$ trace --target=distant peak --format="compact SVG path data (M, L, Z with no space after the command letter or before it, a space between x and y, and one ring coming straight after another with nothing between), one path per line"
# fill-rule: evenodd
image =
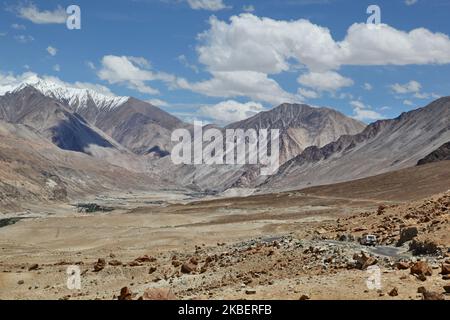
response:
M50 79L42 79L36 75L32 75L14 87L7 87L0 91L4 93L9 92L18 92L27 87L33 87L44 95L58 100L68 104L75 109L84 108L89 101L93 101L97 108L102 109L113 109L123 104L129 100L129 97L122 97L103 92L99 92L93 88L84 88L80 85L79 87L59 81L54 81Z

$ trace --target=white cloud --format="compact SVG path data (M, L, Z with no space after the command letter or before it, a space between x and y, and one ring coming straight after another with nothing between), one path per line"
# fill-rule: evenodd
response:
M192 70L196 73L199 73L199 68L195 65L190 63L185 55L179 55L177 59L182 65Z
M353 117L354 118L361 121L370 121L382 119L385 117L381 115L381 114L373 110L371 110L371 107L366 105L360 101L351 101L350 103L353 107L354 114Z
M150 100L145 100L149 103L154 106L161 107L166 107L170 105L166 102L166 101L158 99L148 99Z
M370 91L374 88L373 87L370 83L365 83L363 86L363 87L366 91Z
M404 100L403 103L405 105L409 106L413 106L414 105L412 101L408 100Z
M299 88L298 91L299 94L304 97L310 99L316 99L320 97L320 93L319 95L316 91L304 89L305 88Z
M410 6L415 4L419 1L417 0L405 0L405 4L408 6Z
M302 75L298 78L298 82L303 85L320 91L326 91L333 92L338 90L344 87L348 87L354 84L353 80L342 76L336 72L332 71L328 71L326 72L312 72Z
M61 65L57 64L53 66L53 70L57 72L60 72L61 70L60 66Z
M26 30L26 27L24 25L15 23L11 25L11 29L12 28L16 30Z
M254 102L241 103L233 100L227 100L211 106L202 106L199 111L199 114L208 118L214 122L218 124L226 124L246 119L262 111L266 111L262 104Z
M209 96L216 97L234 98L239 97L248 97L254 100L267 102L271 104L278 104L286 102L298 102L302 101L301 97L284 91L275 80L268 78L266 74L258 72L246 71L235 71L233 72L212 72L213 78L209 80L194 83L190 83L184 79L177 79L177 87L189 90Z
M272 86L277 88L276 92L282 91L284 96L294 96L284 90L269 76L293 70L295 66L306 67L306 73L298 78L299 83L315 90L332 92L353 85L353 80L342 76L337 71L344 66L353 66L450 64L450 39L446 34L434 33L424 28L420 28L405 32L383 24L375 28L364 23L357 23L350 26L345 37L340 41L334 39L329 29L320 26L303 19L287 21L258 17L247 12L237 16L233 16L227 21L223 21L214 16L209 19L210 28L198 35L199 43L196 49L199 56L199 61L214 78L191 88L201 93L208 91L208 95L218 96L221 92L225 98L245 96L252 100L268 102L281 99L270 99L266 96L262 99L257 87L253 88L250 84L256 85L257 81L246 84L238 79L233 80L240 84L240 88L223 79L223 74L237 74L256 75ZM226 93L230 86L234 88L235 94ZM214 89L207 90L203 87L214 84ZM245 95L245 90L250 90L253 95ZM214 79L219 75L222 79Z
M215 17L210 17L210 29L199 35L201 42L197 49L200 62L207 66L211 71L226 71L247 70L274 74L289 70L291 60L306 66L311 71L320 72L336 70L345 65L365 66L382 65L440 64L450 64L450 40L447 35L440 33L434 33L424 28L415 29L409 32L405 32L383 24L375 28L364 23L354 24L348 29L347 34L342 41L334 40L329 29L314 24L307 20L283 21L266 18L260 18L252 14L246 13L237 16L232 16L229 23L220 20Z
M96 68L95 64L91 61L86 61L86 65L92 70L96 70Z
M33 37L29 35L18 35L14 37L15 40L21 43L25 44L31 42L35 40L34 37Z
M168 82L172 82L176 79L169 74L161 73L157 73L145 68L151 65L148 61L140 57L132 57L108 55L103 57L101 62L102 66L100 70L97 73L100 79L107 81L111 84L117 84L124 85L131 89L135 90L142 93L154 95L160 92L146 84L146 82L157 80Z
M228 8L230 8L223 3L223 0L187 0L188 3L192 9L197 10L202 10L217 11Z
M58 50L55 48L51 46L48 46L46 50L47 50L47 51L51 56L55 56L56 55Z
M62 24L66 23L67 15L64 9L60 5L52 11L48 10L44 10L40 11L33 3L29 3L28 5L24 6L19 6L17 9L18 16L22 18L30 21L36 24Z
M0 32L0 36L2 37L7 35L7 33L5 32Z
M400 84L398 83L391 85L391 88L395 93L400 94L417 93L421 91L422 85L418 82L414 80L411 81L405 84Z
M255 9L254 5L244 5L242 9L243 11L248 12L254 12L255 10Z

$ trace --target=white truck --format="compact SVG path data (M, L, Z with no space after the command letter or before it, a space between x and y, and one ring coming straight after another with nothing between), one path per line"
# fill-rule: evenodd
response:
M363 235L360 240L360 242L362 245L369 246L376 246L377 242L377 237L375 235L371 235L369 234L367 235Z

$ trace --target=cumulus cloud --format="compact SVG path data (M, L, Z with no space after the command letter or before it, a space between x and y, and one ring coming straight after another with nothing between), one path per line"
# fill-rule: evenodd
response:
M101 64L102 64L101 68L97 73L100 79L104 80L111 84L115 84L124 85L131 89L135 90L142 93L154 95L159 93L159 91L146 84L146 82L158 80L161 81L171 82L175 80L174 77L168 74L156 72L148 69L150 63L145 58L139 57L116 56L112 55L107 55L102 58Z
M373 86L369 83L364 83L363 87L365 91L366 90L367 91L371 91L373 88Z
M384 118L384 116L377 112L371 109L371 107L366 105L360 101L351 101L350 103L353 108L354 113L353 118L354 118L361 121L372 121L382 119Z
M36 24L62 24L66 23L67 15L64 9L60 6L53 10L40 10L37 6L32 3L28 3L27 5L17 7L17 13L19 17L27 20L32 22Z
M51 46L48 46L46 50L47 50L47 51L51 56L55 56L57 53L57 49Z
M409 100L405 100L404 99L403 104L409 106L413 106L413 102Z
M417 0L405 0L405 4L408 6L410 6L415 4L419 1Z
M35 40L34 37L33 37L29 35L16 35L18 36L14 36L14 39L20 43L25 44L31 42Z
M338 90L344 87L348 87L353 85L355 83L351 79L344 77L336 72L332 71L325 72L312 72L302 75L298 78L298 82L303 85L320 91L326 91L333 92Z
M422 85L418 82L414 80L411 81L405 84L400 84L398 83L391 85L391 88L395 93L399 94L418 93L422 89Z
M233 100L227 100L211 106L202 106L199 111L199 115L206 117L216 123L221 125L230 123L246 119L262 111L266 110L262 104L254 102L241 103Z
M364 23L356 23L349 28L345 37L342 41L334 40L329 29L320 26L303 19L292 21L282 21L269 18L261 18L248 13L237 16L231 16L229 23L220 20L215 17L210 18L210 29L199 35L201 43L198 47L199 60L211 70L220 71L248 70L272 74L278 73L289 70L289 61L293 59L298 63L307 66L310 71L320 72L336 70L345 65L378 65L445 64L450 63L450 40L447 35L440 33L435 33L423 28L415 29L409 32L398 30L385 24L380 25L376 28Z
M286 102L298 102L302 100L300 96L289 93L283 90L276 81L270 78L265 74L260 72L246 71L235 71L231 72L213 72L211 79L199 82L191 83L184 79L177 79L177 85L179 88L186 89L209 96L216 97L234 98L239 97L248 97L254 100L267 102L271 104L278 104Z
M313 90L303 89L305 88L299 88L298 91L299 94L304 97L310 99L316 99L320 97L320 94Z
M249 12L237 16L233 16L227 21L223 21L214 16L209 19L210 28L198 35L199 43L196 48L200 62L211 75L212 79L186 87L207 95L228 97L245 96L253 100L273 103L285 99L298 101L300 94L295 95L284 91L270 76L293 70L293 65L306 67L306 72L297 79L299 83L318 92L323 91L334 92L342 88L353 85L353 80L338 73L339 69L344 66L408 65L445 64L450 63L450 38L442 33L434 33L421 27L408 32L396 29L384 23L375 28L364 23L356 23L349 27L345 36L341 41L334 39L329 29L312 23L305 19L285 21L255 16ZM262 84L267 88L275 88L269 95L274 96L281 92L283 99L271 98L259 88L249 86ZM258 81L243 82L238 78L238 75L254 79L257 74ZM372 85L366 84L364 88L369 91ZM245 95L246 89L252 94ZM226 93L230 88L233 93ZM228 81L223 80L226 74ZM233 85L230 80L236 81Z
M15 23L11 25L11 29L12 28L16 30L24 30L27 28L24 25Z
M199 10L218 11L224 9L229 8L228 6L223 3L223 0L187 0L188 3L191 8L195 10Z
M150 99L146 101L154 106L161 107L166 107L170 105L166 102L166 101L158 99Z

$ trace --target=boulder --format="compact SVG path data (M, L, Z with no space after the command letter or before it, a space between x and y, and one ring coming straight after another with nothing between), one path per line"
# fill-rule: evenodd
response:
M441 270L441 274L444 275L449 275L450 273L450 264L448 264L444 263L443 265L442 263Z
M106 263L105 259L100 258L95 264L94 267L94 271L97 272L98 272L104 269L106 265Z
M445 298L443 294L435 292L425 291L427 292L423 293L423 300L428 300L432 301L445 300Z
M395 264L395 267L399 270L406 270L410 268L410 263L408 262L399 262Z
M121 266L122 264L122 262L117 260L111 260L109 263L109 265L114 266Z
M28 270L29 271L33 271L38 269L39 267L39 265L38 264L34 264L30 266Z
M377 264L378 260L375 258L371 256L366 254L365 252L361 252L361 254L355 254L353 257L353 258L356 262L356 267L361 270L365 270L370 266Z
M402 228L400 231L400 238L398 242L397 241L397 246L401 246L405 243L412 240L416 237L418 236L418 231L417 227L405 227L407 228Z
M140 300L163 301L172 300L177 300L177 298L172 292L170 289L160 288L153 288L151 289L147 289L144 293L139 299Z
M132 300L133 293L131 291L128 287L123 287L120 292L120 294L118 298L118 300Z
M156 262L157 259L153 257L151 257L147 255L143 255L143 256L136 258L135 261L140 263L151 262Z
M421 276L431 276L432 274L432 270L428 264L424 261L419 261L415 263L414 264L410 270L411 274Z
M197 266L189 262L188 263L184 263L181 267L181 272L187 274L189 274L196 271L197 267Z
M398 296L398 290L395 286L389 293L389 296L393 297Z

